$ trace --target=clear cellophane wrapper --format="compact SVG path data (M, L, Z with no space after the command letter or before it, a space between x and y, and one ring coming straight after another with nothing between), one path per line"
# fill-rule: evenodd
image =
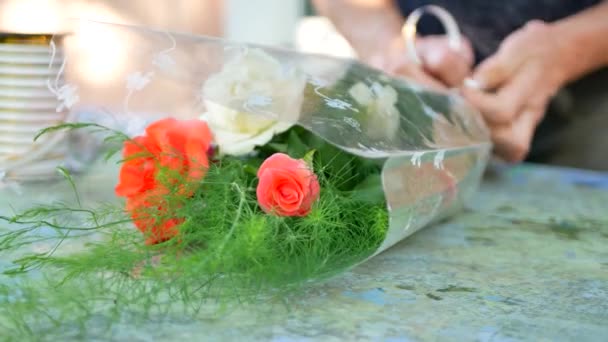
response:
M455 93L433 91L405 80L388 76L356 61L231 42L219 39L84 21L71 23L70 35L50 45L62 48L60 76L49 80L49 85L57 95L58 106L80 114L73 117L115 128L132 137L143 133L147 122L166 117L182 120L204 119L208 113L245 113L249 120L268 120L303 129L345 154L380 165L378 189L383 195L388 220L382 236L374 248L332 271L323 270L322 274L337 273L383 251L433 222L457 211L475 192L489 157L491 147L488 132L479 114ZM85 184L86 174L69 179L75 186L87 189L78 199L90 205L89 210L96 211L96 199L120 206L121 201L108 186ZM102 170L110 174L121 166L109 163ZM91 133L91 139L102 139L103 135ZM170 276L178 278L183 270ZM81 252L88 247L73 248ZM317 278L312 271L308 278ZM130 281L142 281L137 276ZM100 172L91 168L88 173ZM313 269L318 265L306 265Z
M206 110L205 106L211 104L299 125L347 152L362 157L384 161L383 186L392 221L382 251L434 220L445 215L451 207L460 207L477 186L488 159L490 144L489 135L479 113L456 94L435 92L404 80L392 78L354 61L315 55L298 54L291 51L236 43L218 39L92 22L79 22L72 40L66 39L65 82L59 88L72 91L72 96L62 96L59 100L72 101L72 111L81 106L100 115L110 115L123 122L140 122L142 118L167 116L183 119L199 118ZM398 95L395 107L399 113L398 124L389 121L394 119L386 114L366 118L357 99L351 97L353 87L360 84L370 87L392 87ZM243 87L240 92L231 93L220 86L205 92L205 82L231 64L233 69L225 82ZM101 32L104 37L118 38L113 49L102 51L95 47L94 36L78 34L87 31ZM264 70L264 66L255 65L257 55L262 53L274 59L276 70ZM110 74L97 79L106 65L113 66Z

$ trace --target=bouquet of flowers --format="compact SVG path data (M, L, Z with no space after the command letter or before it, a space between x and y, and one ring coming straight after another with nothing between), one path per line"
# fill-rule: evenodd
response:
M456 95L432 92L352 61L227 42L221 40L88 22L80 27L118 33L130 43L114 54L124 57L119 77L99 83L83 70L90 45L67 44L63 64L65 84L56 85L59 104L72 110L96 108L101 112L134 117L141 113L159 113L166 117L151 122L134 136L93 123L67 123L41 132L78 129L102 132L110 161L120 152L117 169L109 163L106 171L117 170L113 202L88 206L78 187L79 178L64 174L75 194L76 202L47 203L4 219L13 226L0 236L0 252L9 253L43 241L51 242L46 249L20 255L4 273L12 277L21 290L16 294L14 285L0 287L0 303L14 316L37 313L37 322L60 326L76 316L86 318L97 312L162 312L161 306L179 305L195 311L212 304L267 298L337 274L386 249L425 226L459 209L478 185L491 145L480 116ZM42 233L52 229L53 239Z

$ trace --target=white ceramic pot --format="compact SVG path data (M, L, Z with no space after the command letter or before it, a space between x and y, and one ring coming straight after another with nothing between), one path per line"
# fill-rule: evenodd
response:
M14 181L48 180L57 177L61 177L56 168L65 164L65 156L61 156L54 159L47 159L31 163L18 169L7 171L5 177L8 179Z
M0 75L26 76L44 76L45 80L58 74L60 70L60 66L58 65L50 66L52 67L42 65L40 66L17 66L10 64L0 64Z
M52 51L52 47L44 45L26 44L0 44L0 52L17 53L35 54L50 55Z
M8 121L0 121L0 134L8 133L9 134L13 133L20 134L29 134L33 136L37 134L40 131L50 126L56 125L60 123L60 121L54 122L30 122Z
M23 87L40 88L44 88L48 89L48 82L50 78L48 76L28 77L23 77L4 75L0 74L0 86L7 87Z
M0 98L17 98L30 99L28 100L34 99L38 100L43 99L43 100L56 99L56 95L51 92L47 87L32 88L18 87L6 87L0 86Z
M0 110L14 110L35 111L39 111L52 112L56 110L57 104L56 100L47 99L40 101L24 99L19 99L1 98L0 96Z
M50 111L26 111L22 112L12 111L7 111L0 109L0 122L17 122L26 124L31 123L42 123L57 122L62 120L66 117L64 113L58 113L54 110Z

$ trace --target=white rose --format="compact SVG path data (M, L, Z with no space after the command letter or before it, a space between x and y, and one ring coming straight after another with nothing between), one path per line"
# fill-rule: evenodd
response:
M284 132L297 122L300 112L306 80L305 75L294 68L287 67L274 58L258 49L240 50L240 53L226 63L221 71L208 79L203 87L203 95L207 111L202 117L208 124L213 133L215 142L219 146L220 153L239 156L252 152L256 146L264 146L277 134ZM238 111L234 108L244 108Z
M350 88L349 95L361 106L367 108L367 115L364 121L364 127L367 134L374 139L393 139L399 131L400 125L400 114L395 105L398 100L398 94L395 89L387 85L383 86L375 81L370 87L360 81Z

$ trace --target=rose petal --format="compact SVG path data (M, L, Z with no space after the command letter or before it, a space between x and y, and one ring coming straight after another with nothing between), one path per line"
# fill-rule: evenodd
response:
M148 138L161 148L168 145L168 140L167 133L169 130L177 125L177 120L170 118L165 118L157 121L149 125L146 129L146 134Z
M302 160L294 159L287 155L282 153L275 153L264 161L260 167L258 171L258 177L261 177L262 173L268 169L279 169L296 170L301 169L308 173L311 173L306 163Z
M128 197L150 189L154 187L154 167L152 161L132 161L130 162L126 162L121 169L119 176L119 183L115 189L115 193L119 196Z
M296 184L288 180L284 180L273 190L273 198L276 204L280 211L284 213L293 213L298 211L302 204L304 200L306 195L303 190ZM285 188L289 189L293 195L291 199L286 198L282 192Z
M187 121L178 121L174 119L164 119L151 124L146 130L146 136L137 137L125 144L123 151L126 160L122 166L116 191L117 195L127 197L127 203L126 208L139 230L148 235L146 243L151 244L161 242L171 238L178 234L178 226L182 223L183 219L171 217L179 203L167 203L166 195L177 189L178 196L191 196L194 191L195 182L203 178L208 166L208 153L211 143L211 133L205 122L197 120ZM159 181L159 171L163 172L163 182Z
M176 236L179 232L177 226L183 222L183 219L168 217L170 211L165 207L161 206L162 200L168 191L166 189L158 188L149 192L128 198L126 205L126 209L130 214L136 227L146 236L146 244L156 244L170 239Z
M265 212L281 216L304 216L308 214L313 204L318 198L320 189L316 176L304 161L294 159L284 154L277 153L265 160L258 171L259 182L256 191L257 196L260 206Z
M208 127L204 122L196 120L186 122L189 128L186 142L185 151L188 161L188 178L191 180L198 180L202 178L209 166L209 157L208 152L210 148L210 143L212 139L212 134Z

